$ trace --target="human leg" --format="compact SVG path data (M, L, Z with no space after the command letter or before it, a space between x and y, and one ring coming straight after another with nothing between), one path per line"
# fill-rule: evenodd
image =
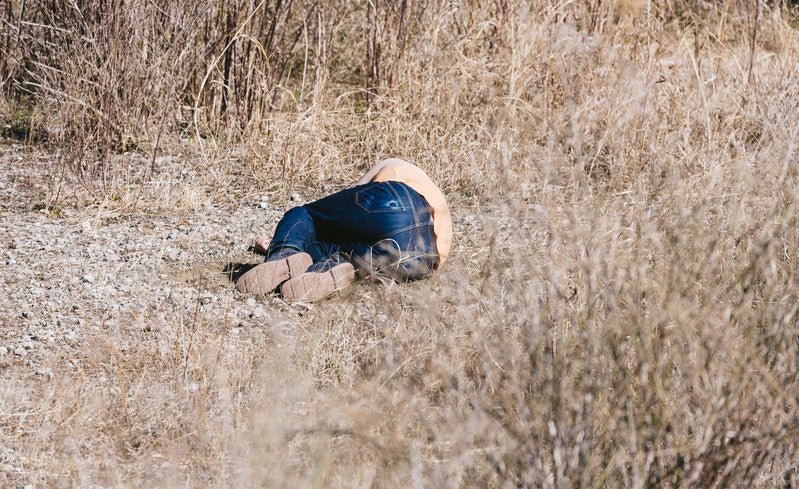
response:
M315 266L323 266L328 262L332 262L327 268L331 267L341 261L341 244L333 241L322 241L318 240L317 226L324 225L323 221L314 217L306 206L294 208L286 212L276 227L273 237L267 249L267 262L274 256L287 255L292 253L303 252L310 255ZM330 209L330 213L334 215L335 211ZM340 212L346 212L345 208Z
M243 292L262 294L270 293L281 284L291 278L300 276L310 268L313 273L326 274L322 280L307 278L287 288L289 300L296 295L296 301L321 294L324 289L331 288L330 292L336 288L344 286L343 277L348 277L347 267L339 266L345 264L352 267L341 252L341 247L339 243L317 241L316 223L305 206L293 208L286 212L276 227L273 237L266 249L266 262L243 274L237 282L237 288ZM332 207L327 209L332 217L337 212ZM307 293L311 288L313 293ZM351 278L346 285L352 282Z
M316 231L314 222L312 217L308 211L303 205L299 207L295 207L286 212L277 225L272 239L267 250L267 260L274 254L285 249L293 250L296 252L306 252L313 244L316 240Z
M284 214L276 229L275 234L267 250L267 257L264 263L253 268L241 276L236 284L238 291L255 294L266 294L271 292L288 279L301 275L312 265L313 259L306 249L312 247L315 239L315 232L312 219L302 207L295 207Z
M353 249L366 246L372 241L398 228L406 228L412 223L412 215L408 214L408 202L403 201L394 186L384 183L375 183L342 190L292 211L278 226L270 251L291 248L311 253L314 262L307 272L285 282L281 288L283 296L290 301L310 301L317 300L351 284L355 277L354 267L348 260Z
M281 284L291 278L300 276L309 269L313 273L323 274L330 272L323 280L306 278L301 282L287 288L287 291L296 291L293 295L289 292L289 298L296 296L297 300L320 294L322 289L329 288L331 293L336 287L344 286L343 277L349 277L348 268L339 266L345 264L351 266L342 253L340 243L317 241L317 224L306 206L292 208L286 212L277 225L273 236L266 250L266 259L264 263L248 271L237 282L237 287L240 291L257 294L265 294L271 292ZM328 216L334 217L338 211L331 206L327 208ZM310 295L306 292L311 288L315 289ZM325 225L324 220L318 219L319 223ZM299 284L309 284L304 287ZM327 278L334 278L332 282ZM352 282L351 278L346 285Z
M422 278L431 274L439 262L435 247L430 207L422 197L405 184L398 182L377 182L345 190L306 205L317 232L317 238L338 241L339 257L343 254L364 273L378 273L399 281L407 281ZM290 279L281 286L281 293L290 301L310 301L317 300L352 283L355 278L355 267L339 259L315 260L306 273Z
M373 182L368 184L349 188L287 212L279 223L267 251L267 262L242 277L242 288L250 289L248 274L253 273L253 283L260 283L257 293L267 293L288 279L281 289L289 300L315 300L354 281L354 269L346 262L351 261L368 273L380 273L401 281L413 280L429 275L438 264L432 227L432 218L430 208L426 201L408 186L399 182Z

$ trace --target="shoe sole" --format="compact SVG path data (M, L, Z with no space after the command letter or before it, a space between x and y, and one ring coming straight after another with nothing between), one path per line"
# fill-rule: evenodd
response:
M318 273L314 272L310 272L304 273L285 282L281 287L281 293L285 299L291 302L313 302L326 297L336 291L346 288L354 282L355 278L355 271L352 263L342 263L325 272Z
M305 273L312 263L312 259L309 254L300 252L292 255L284 259L272 261L268 261L253 268L241 276L236 283L236 287L240 292L259 295L264 295L273 292L280 284L293 277L297 277Z

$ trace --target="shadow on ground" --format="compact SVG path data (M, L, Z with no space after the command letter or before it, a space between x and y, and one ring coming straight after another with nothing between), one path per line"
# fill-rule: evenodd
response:
M228 262L223 269L224 274L227 276L230 281L234 283L245 273L259 264L260 263L238 263Z

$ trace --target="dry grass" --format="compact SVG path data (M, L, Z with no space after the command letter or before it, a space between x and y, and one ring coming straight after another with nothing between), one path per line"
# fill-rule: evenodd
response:
M104 339L52 358L53 379L8 378L0 392L0 438L25 461L21 471L0 472L0 483L49 486L334 487L796 487L798 455L799 249L797 140L799 133L799 35L791 5L756 1L454 2L207 2L191 11L169 1L158 18L155 3L108 2L120 15L90 23L65 6L26 2L39 16L20 17L20 2L7 2L2 69L8 119L24 91L62 165L52 168L51 207L95 203L123 215L196 211L196 200L233 208L256 195L300 192L311 198L349 183L378 157L400 156L420 163L447 192L456 221L455 249L444 270L429 281L394 287L363 285L301 313L290 308L266 319L269 333L239 336L226 324L204 322L196 317L165 317L155 305ZM158 170L155 155L182 153L203 176L183 188ZM55 30L48 12L86 25ZM75 178L89 191L56 193ZM81 357L80 369L62 370L69 354ZM98 41L98 29L131 44ZM246 299L230 292L233 309Z

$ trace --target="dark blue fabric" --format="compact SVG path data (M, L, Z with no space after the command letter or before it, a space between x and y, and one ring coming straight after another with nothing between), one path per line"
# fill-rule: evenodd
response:
M435 245L431 208L424 198L405 183L389 181L368 183L346 189L300 207L289 210L279 222L268 251L268 257L285 247L309 253L313 259L312 271L323 271L344 260L351 261L360 271L381 273L397 280L414 280L429 275L438 266L438 256Z

